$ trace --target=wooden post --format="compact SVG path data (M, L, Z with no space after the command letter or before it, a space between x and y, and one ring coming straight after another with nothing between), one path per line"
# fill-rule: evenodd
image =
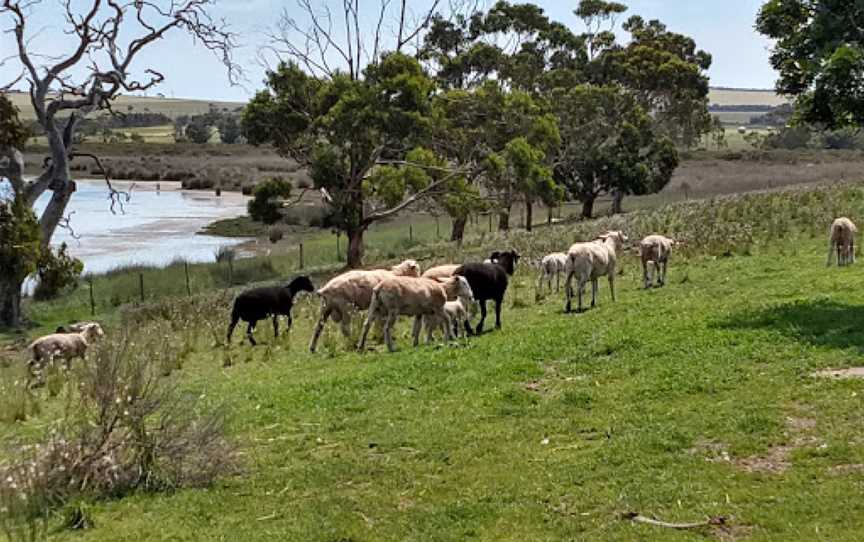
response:
M439 216L437 215L435 215L436 227L436 239L440 239L440 227Z
M88 279L89 289L89 295L91 310L91 316L95 316L96 312L95 303L93 283L93 279L92 277Z
M302 270L304 269L304 252L303 243L299 243L299 269Z
M492 213L489 213L489 233L493 232L492 231L493 219Z
M413 224L409 224L409 241L413 242Z
M144 280L143 273L139 273L139 279L140 299L142 303L143 303L145 299L144 282Z
M189 273L188 261L184 261L184 268L185 274L186 286L187 296L191 296L190 280Z
M336 257L337 261L339 261L341 257L341 249L340 245L341 233L342 232L338 231L336 233Z

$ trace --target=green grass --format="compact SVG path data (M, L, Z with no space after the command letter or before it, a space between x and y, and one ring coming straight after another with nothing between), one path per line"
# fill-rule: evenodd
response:
M192 298L194 319L172 318L185 308L183 282L176 266L146 280L167 285L160 299L106 311L109 338L123 319L136 326L160 325L166 340L190 346L178 373L181 387L215 405L225 403L231 413L230 435L240 448L243 472L207 489L136 495L86 505L96 527L85 532L54 531L54 539L232 540L701 540L715 538L765 540L859 540L856 493L864 479L864 440L859 436L864 382L814 379L815 370L863 364L864 276L857 267L825 269L824 221L837 214L862 215L864 192L858 184L692 202L595 222L489 237L482 222L473 226L464 253L435 242L434 222L420 220L413 226L417 244L406 243L402 223L385 224L370 234L369 262L432 253L437 261L478 256L493 246L516 246L528 259L607 227L623 227L633 239L653 230L679 235L688 242L672 260L667 288L645 291L640 288L641 269L632 253L624 253L614 305L602 280L598 308L580 315L562 315L563 298L556 293L535 304L535 271L523 261L505 300L504 328L455 345L410 347L407 321L398 327L396 354L387 354L376 340L372 353L353 353L331 322L316 356L305 351L318 308L314 298L304 297L295 309L295 328L277 341L265 321L256 332L263 345L252 350L236 332L231 348L213 347L227 321L229 295L203 294ZM42 390L37 404L24 404L24 422L0 421L0 442L34 441L62 414L64 393L52 399ZM633 511L671 521L696 521L712 515L729 517L730 532L679 532L622 521L620 514ZM4 391L19 372L0 368L0 408L21 403ZM327 258L333 237L307 240L310 257ZM135 273L118 273L102 280L120 283ZM291 260L274 259L272 266L280 275ZM195 292L222 287L216 279Z
M759 256L674 261L667 289L640 291L636 262L628 261L619 282L620 302L612 304L603 283L599 308L582 315L562 315L559 297L517 310L507 301L503 328L457 347L409 349L402 325L397 355L344 353L340 343L334 355L305 353L315 306L303 302L291 337L274 343L265 325L258 334L271 345L254 350L236 344L230 351L235 365L226 369L204 340L183 368L187 388L228 403L233 414L233 433L243 452L245 473L208 490L189 490L167 495L140 495L91 507L97 529L74 536L82 540L115 540L134 532L138 539L361 540L702 540L703 536L631 524L617 518L621 512L636 511L673 522L728 515L738 534L751 533L754 540L859 539L854 496L864 472L837 475L835 466L864 464L859 424L863 383L816 380L808 375L816 369L860 363L864 334L861 330L864 279L855 268L825 270L821 242ZM800 436L811 437L789 452L790 468L779 474L745 472L738 463L744 458L769 455L773 446L790 445ZM39 416L14 427L0 426L4 439L45 423ZM798 434L786 427L788 417L811 420L814 426ZM531 273L522 268L517 277L527 298ZM725 450L732 461L714 461L713 446Z

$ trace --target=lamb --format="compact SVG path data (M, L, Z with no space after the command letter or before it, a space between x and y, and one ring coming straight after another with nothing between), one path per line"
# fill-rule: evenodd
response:
M309 348L312 353L316 351L318 341L328 317L341 324L342 333L346 337L350 337L350 318L352 309L366 310L370 306L373 290L382 280L396 276L412 277L416 278L420 276L420 268L416 260L406 260L391 269L365 270L355 270L344 273L332 279L316 292L321 298L321 312L312 337Z
M515 250L499 252L494 263L469 263L459 266L454 272L454 276L465 276L472 290L475 300L479 302L482 317L473 331L467 318L464 323L467 334L482 334L487 313L486 302L491 299L495 301L496 323L496 330L501 328L500 314L504 296L508 285L508 277L513 275L520 256Z
M571 312L571 299L573 295L572 281L575 276L578 282L578 311L583 312L583 296L585 284L590 280L592 284L592 308L596 306L596 296L598 288L598 278L606 274L608 278L612 300L615 301L614 281L617 261L616 252L622 248L627 238L621 231L609 231L599 236L597 240L585 243L577 243L571 246L568 252L567 271L567 277L565 287L567 301L565 312Z
M291 327L293 322L291 314L295 296L302 291L311 292L315 290L309 276L299 276L286 285L280 286L254 288L243 292L235 298L227 334L227 343L230 344L234 329L240 319L248 322L246 335L252 347L257 344L253 334L258 321L272 316L274 332L274 337L279 337L278 319L279 315L287 316L287 328Z
M437 320L430 316L425 317L425 325L427 332L427 343L432 341L432 337L433 333L436 329L449 327L452 331L453 335L458 338L460 335L460 323L469 320L469 308L474 299L473 292L467 292L463 295L458 297L453 301L448 301L445 303L444 310L447 317L446 321Z
M413 331L413 346L417 346L419 342L419 335L423 317L430 317L437 321L449 321L444 308L448 297L468 297L472 296L470 286L464 277L455 276L440 282L433 279L419 277L392 276L383 280L375 286L369 310L357 348L363 351L372 322L379 320L384 320L384 339L390 352L396 351L392 337L393 327L399 315L415 316ZM445 337L448 342L452 337L449 324L445 329Z
M835 219L831 227L827 265L831 266L832 255L836 249L838 267L855 263L855 257L854 238L857 231L857 226L848 218L843 217Z
M64 365L68 368L72 359L77 358L84 359L88 346L104 335L102 328L98 323L88 323L79 333L56 333L41 337L32 342L27 348L31 355L31 359L28 365L30 369L31 377L37 375L46 364L58 358L64 360Z
M644 287L649 290L653 285L654 279L648 271L653 266L656 277L658 286L664 286L666 283L667 267L669 258L673 247L678 244L675 240L659 235L651 235L646 237L641 241L639 246L643 272Z
M557 252L546 255L542 258L540 266L540 273L538 277L538 291L542 290L542 285L545 280L548 284L548 288L551 293L552 287L552 278L555 277L556 283L556 292L560 290L560 276L566 271L567 255L561 252Z

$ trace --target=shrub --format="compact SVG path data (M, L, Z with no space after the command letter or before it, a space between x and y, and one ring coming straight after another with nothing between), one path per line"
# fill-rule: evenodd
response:
M190 141L197 144L205 144L209 142L212 134L211 125L200 119L195 119L186 126L184 133L186 138Z
M151 327L119 331L117 339L94 348L93 359L78 365L64 415L38 445L20 447L8 456L13 458L0 469L0 527L10 539L24 537L39 530L51 513L78 499L120 498L136 490L169 491L185 487L205 487L219 476L236 472L236 462L232 447L225 437L225 418L220 408L202 414L199 395L185 392L176 386L172 380L162 377L158 357L175 357L174 345L164 340L164 330Z
M259 184L255 187L253 199L248 202L248 213L252 219L267 224L275 224L282 216L281 210L284 199L290 197L292 192L292 186L290 182L280 177L273 177Z
M69 255L66 243L62 243L56 254L49 248L42 251L38 266L38 283L34 292L34 298L38 300L47 300L56 298L65 290L77 287L79 278L83 270L83 262Z

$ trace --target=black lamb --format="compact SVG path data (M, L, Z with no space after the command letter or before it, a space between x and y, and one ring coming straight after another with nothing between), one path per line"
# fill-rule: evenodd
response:
M496 330L501 328L500 314L504 296L508 285L508 275L513 276L520 255L514 250L501 252L495 251L490 258L493 263L467 263L462 265L454 271L454 275L460 275L465 277L471 287L475 300L479 303L481 311L481 318L473 332L470 323L467 319L464 324L466 332L470 334L481 334L487 313L486 302L491 299L495 302L496 324Z
M235 298L226 340L230 343L233 331L239 320L248 321L247 336L253 347L257 344L253 335L257 322L271 316L273 320L274 336L278 338L278 316L283 315L287 317L287 325L289 329L292 324L291 312L296 294L302 291L313 292L315 288L308 276L299 276L285 286L263 287L251 289L241 293Z

